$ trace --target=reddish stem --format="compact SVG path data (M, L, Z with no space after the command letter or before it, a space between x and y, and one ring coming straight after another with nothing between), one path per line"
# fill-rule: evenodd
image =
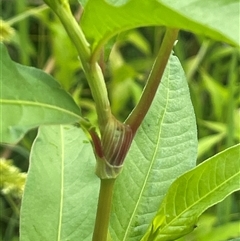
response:
M167 29L162 43L156 59L146 85L143 91L142 95L138 104L137 105L126 120L125 123L131 127L134 136L136 132L142 122L148 111L150 107L155 95L162 78L163 74L173 47L174 44L177 38L178 33L178 29Z

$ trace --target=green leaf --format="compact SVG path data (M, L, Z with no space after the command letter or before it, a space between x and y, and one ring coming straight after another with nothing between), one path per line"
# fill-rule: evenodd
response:
M218 241L223 240L221 241L229 240L229 238L234 237L239 237L240 233L240 221L236 221L234 222L229 222L223 225L215 227L213 227L209 233L208 231L205 235L203 234L197 239L195 240L202 241ZM221 233L221 240L219 237L219 233Z
M143 0L115 1L111 0L105 1L101 1L89 0L86 5L83 16L81 20L81 25L87 38L93 46L94 51L99 50L102 46L109 38L118 33L125 30L142 26L151 26L162 25L175 28L183 29L194 33L208 36L216 40L227 42L231 44L239 45L239 27L237 23L239 22L239 0L184 0L180 1L170 0L149 0L147 1Z
M179 176L195 166L197 151L197 135L195 119L192 104L191 104L187 82L179 61L176 56L171 56L163 77L162 81L149 111L137 133L125 162L123 171L116 181L114 192L110 231L113 241L139 241L144 234L151 221L155 215L163 198L172 182Z
M63 90L60 86L53 78L42 71L34 68L20 65L13 62L10 58L4 45L0 43L0 51L2 55L0 60L1 72L0 79L1 83L0 100L0 105L2 116L0 142L13 143L18 141L30 129L43 124L57 124L72 123L78 121L80 118L80 110L68 93Z
M78 1L82 7L85 7L88 1L89 0L78 0Z
M217 119L221 119L223 115L223 109L229 106L229 101L230 95L229 91L224 84L219 83L219 80L216 80L203 71L201 71L201 79L202 79L205 86L206 91L208 91L210 95L211 101L212 102L211 104L213 107L213 111Z
M202 215L201 215L197 223L197 228L192 232L178 239L175 240L180 241L186 241L190 240L195 241L226 241L231 239L229 238L239 237L240 235L240 220L236 221L227 222L223 224L219 225L218 217L213 214L210 214L210 212L206 212ZM219 233L221 233L221 237L220 238Z
M240 143L210 158L192 170L179 177L171 186L163 202L146 235L142 240L161 241L169 241L174 240L192 231L193 230L199 216L208 208L221 201L227 196L231 194L231 193L240 189L239 183L240 177Z
M198 150L198 158L201 157L210 150L226 136L226 132L222 132L224 133L220 133L206 136L199 139Z
M39 132L31 151L31 155L30 166L23 198L22 204L20 225L21 237L20 241L38 241L49 240L53 241L58 240L71 241L75 240L90 241L93 230L99 187L99 179L94 175L95 158L90 143L81 129L71 126L43 126L39 128Z

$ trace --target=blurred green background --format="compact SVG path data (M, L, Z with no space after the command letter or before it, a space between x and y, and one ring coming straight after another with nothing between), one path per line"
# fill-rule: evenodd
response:
M240 90L239 86L240 66L240 50L221 42L217 42L202 36L197 36L187 32L181 31L177 42L174 51L179 58L185 71L197 120L199 144L198 155L198 163L235 144L240 142ZM89 87L82 72L75 48L69 40L67 34L54 14L45 6L41 0L0 0L1 17L0 24L2 28L0 38L7 45L10 56L15 61L22 64L39 68L54 76L61 84L74 98L81 108L83 115L95 123L97 119L94 105ZM112 108L114 114L119 120L124 120L138 101L162 39L164 31L164 27L145 27L125 32L111 39L106 46L100 61L105 76ZM30 148L38 130L32 130L16 146L0 145L0 169L1 179L0 185L1 189L0 198L0 241L19 241L19 214L23 187L29 163ZM240 236L240 193L236 192L230 196L221 203L211 208L200 217L198 227L194 232L178 240L185 241L214 241L229 240ZM76 1L72 1L72 10L76 18L80 19L82 11Z

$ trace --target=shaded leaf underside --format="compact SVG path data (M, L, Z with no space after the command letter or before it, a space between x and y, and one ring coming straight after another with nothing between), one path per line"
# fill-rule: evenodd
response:
M40 126L38 135L33 145L31 152L30 166L23 198L21 212L20 228L21 232L21 241L33 241L53 240L57 241L64 240L80 240L87 241L91 240L93 230L99 187L99 181L94 172L95 158L93 154L91 145L81 129L71 126L59 126Z
M57 82L53 78L42 71L34 68L20 65L13 62L10 58L4 45L0 43L0 50L2 54L1 62L0 62L2 73L0 77L1 84L0 99L1 111L2 115L1 128L0 142L13 143L19 140L30 129L38 126L42 124L51 124L72 123L78 121L80 118L80 110L68 93L63 90Z
M81 25L88 40L92 45L94 51L98 51L107 40L116 34L122 31L138 27L149 26L166 26L186 30L198 34L207 36L219 41L224 41L235 45L239 45L239 27L237 23L239 22L239 0L223 0L219 1L211 0L188 0L182 1L168 0L156 1L158 0L141 1L137 0L123 1L118 1L116 7L116 1L113 1L112 5L104 1L100 1L96 4L95 0L89 0L85 6L85 10L81 20Z
M186 80L184 74L177 57L171 56L159 88L151 107L143 123L138 131L125 162L123 171L116 181L113 203L110 232L113 240L120 241L139 241L143 235L158 209L162 199L171 183L180 175L195 166L197 147L197 137L195 119Z

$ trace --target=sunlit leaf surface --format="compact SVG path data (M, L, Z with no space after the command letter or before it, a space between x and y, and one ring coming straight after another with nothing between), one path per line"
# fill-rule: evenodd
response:
M240 179L240 145L236 145L210 158L192 170L179 177L171 186L152 224L148 230L148 232L143 241L172 241L188 233L193 230L197 222L198 217L209 207L223 200L226 196L231 194L231 193L240 189L239 181Z

